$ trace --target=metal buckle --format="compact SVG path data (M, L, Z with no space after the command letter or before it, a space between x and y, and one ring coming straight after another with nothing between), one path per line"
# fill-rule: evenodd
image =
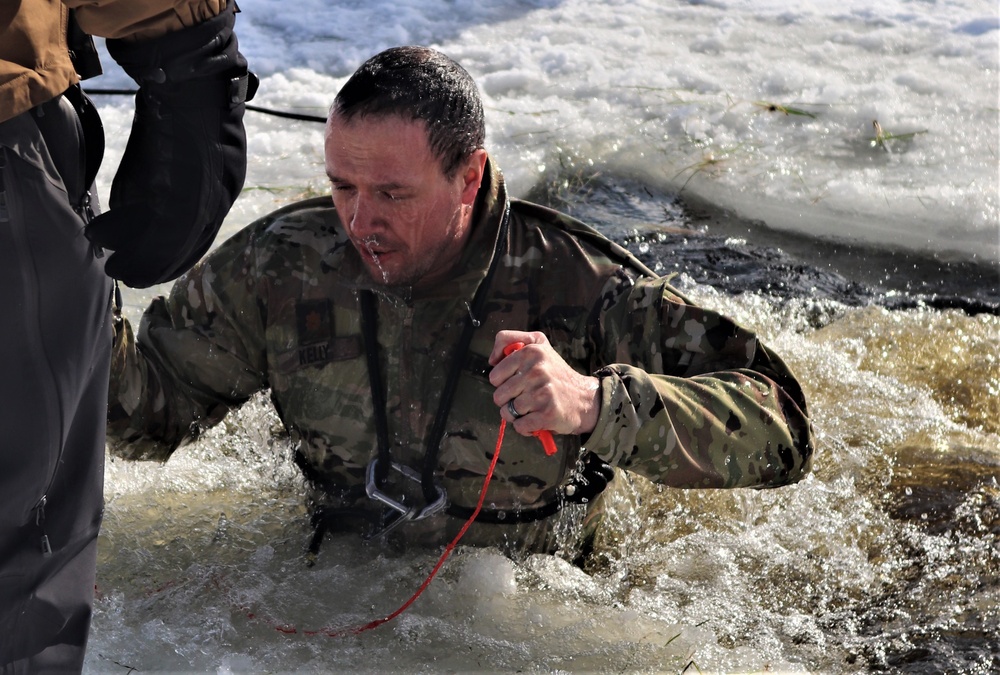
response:
M383 529L368 536L368 539L384 535L404 522L424 519L443 511L447 505L447 496L445 490L441 486L435 485L438 495L436 501L426 504L422 509L415 506L409 506L388 496L377 487L375 476L378 459L376 458L369 463L366 473L366 493L369 498L387 506L398 514L395 518L388 523ZM421 476L410 467L394 462L390 462L390 467L406 478L422 486Z

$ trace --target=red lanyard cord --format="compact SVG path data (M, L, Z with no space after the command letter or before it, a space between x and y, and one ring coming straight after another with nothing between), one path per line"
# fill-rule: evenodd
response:
M340 629L302 630L303 634L308 636L323 635L330 637L343 637L349 635L356 635L375 628L392 620L409 608L426 589L479 514L485 501L486 495L498 461L507 422L501 418L496 446L490 465L484 479L478 502L473 512L453 539L446 547L439 559L425 580L412 596L397 609L383 618L377 619L359 627ZM276 631L287 634L294 634L300 631L291 625L272 622ZM250 611L246 611L246 616L251 619L262 618Z
M345 632L352 634L358 634L375 628L394 619L407 609L424 592L478 515L484 503L488 488L498 460L506 426L506 420L501 419L495 451L489 468L484 479L478 502L473 513L454 538L446 547L433 569L415 593L395 611L383 618L375 620L358 628L350 629ZM345 631L324 632L331 637L344 635Z
M507 423L505 419L501 418L495 450L489 467L484 479L477 505L458 533L448 545L427 577L413 595L397 609L383 618L377 619L359 627L335 630L329 629L302 632L310 636L321 634L330 637L342 637L348 635L356 635L382 625L394 619L411 606L426 589L479 514L485 501L486 495L498 461ZM532 433L540 440L547 455L556 453L556 447L550 431L541 430ZM294 626L276 624L275 629L281 632L291 634L298 632ZM518 342L507 346L503 353L507 356L523 347L523 343ZM255 614L247 613L248 618L255 618Z

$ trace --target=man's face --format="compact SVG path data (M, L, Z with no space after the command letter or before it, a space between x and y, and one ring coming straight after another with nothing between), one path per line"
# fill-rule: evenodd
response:
M481 181L486 153L480 149L461 165L452 178L445 176L440 160L430 149L425 123L396 116L356 117L348 122L335 115L327 123L325 143L326 170L332 185L333 202L350 239L374 280L387 286L427 285L445 278L459 258L470 228L472 206Z

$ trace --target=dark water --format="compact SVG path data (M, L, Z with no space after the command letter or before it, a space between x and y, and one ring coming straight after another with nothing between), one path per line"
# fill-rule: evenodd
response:
M849 305L878 304L892 308L924 306L937 309L956 308L969 313L1000 314L1000 267L997 263L950 259L928 252L882 249L844 241L820 240L792 232L774 230L762 221L747 220L689 195L658 194L639 183L625 178L595 173L590 176L558 176L535 187L525 198L547 204L591 223L628 248L660 274L683 273L699 284L707 284L729 293L760 292L781 298L803 297L835 300Z

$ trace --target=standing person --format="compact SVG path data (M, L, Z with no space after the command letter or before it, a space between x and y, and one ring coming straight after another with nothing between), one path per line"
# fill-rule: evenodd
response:
M114 452L131 459L162 459L260 390L269 389L274 406L296 445L296 460L311 483L317 547L326 529L356 529L370 536L389 531L402 542L448 542L473 510L493 454L500 416L518 431L506 438L484 508L464 541L553 550L553 518L567 501L592 502L619 466L671 487L775 487L798 481L809 469L814 443L802 390L791 372L755 335L725 317L692 304L617 245L567 215L508 197L502 175L484 147L484 115L475 82L457 63L430 48L400 47L380 53L361 66L335 97L325 132L325 161L334 196L292 204L248 226L213 252L145 311L136 339L127 320L117 325L109 400L109 441ZM554 432L554 455L544 454L534 432Z
M103 508L103 473L113 277L138 288L177 278L207 250L244 181L246 145L242 119L250 78L233 33L235 4L220 0L24 0L0 4L0 303L6 315L0 323L0 585L0 673L81 671L94 593L97 537ZM80 79L101 72L89 33L106 36L109 53L140 84L132 132L112 188L109 212L100 215L92 185L103 153L103 133L96 111L79 86Z

